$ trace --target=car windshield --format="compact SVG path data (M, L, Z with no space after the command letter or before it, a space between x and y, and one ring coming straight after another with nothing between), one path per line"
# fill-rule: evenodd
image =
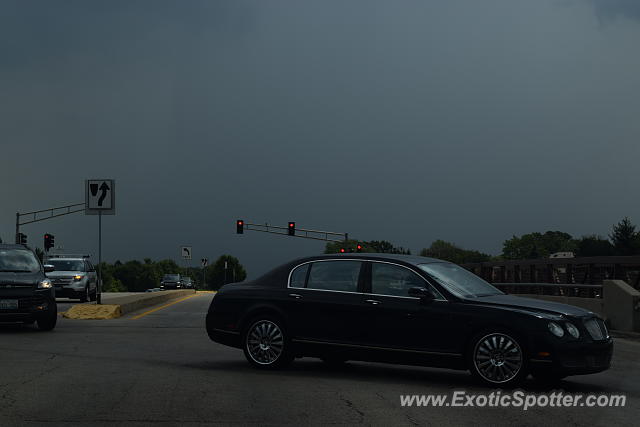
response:
M177 274L168 274L164 276L164 280L178 281L179 279L179 275Z
M427 264L420 264L419 267L426 272L450 292L459 297L477 297L504 294L502 292L484 280L460 266L450 263L431 263Z
M47 261L47 264L53 265L56 271L84 271L84 262L79 260L57 260L51 259Z
M38 260L31 251L18 249L0 249L0 272L36 272L40 270L40 264Z

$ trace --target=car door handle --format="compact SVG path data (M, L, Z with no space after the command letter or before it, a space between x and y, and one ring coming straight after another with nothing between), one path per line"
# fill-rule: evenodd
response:
M303 295L292 293L288 295L290 296L289 297L296 299L301 299Z
M367 303L373 305L379 305L381 302L378 300L371 299L367 299L366 301L365 299L365 303Z

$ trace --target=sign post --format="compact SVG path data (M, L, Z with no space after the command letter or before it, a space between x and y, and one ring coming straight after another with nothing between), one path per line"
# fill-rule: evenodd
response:
M203 271L203 289L206 289L206 268L208 264L208 260L207 258L203 258L201 259Z
M102 215L115 215L115 180L111 179L90 179L85 181L85 215L98 215L98 280L96 292L96 303L101 305L102 281L101 267L102 243Z

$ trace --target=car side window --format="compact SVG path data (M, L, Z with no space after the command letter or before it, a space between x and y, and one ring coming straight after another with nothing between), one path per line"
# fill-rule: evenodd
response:
M308 269L309 271L310 264L306 264L296 267L291 274L290 282L289 286L293 288L304 288L306 280Z
M434 294L437 299L442 299L441 295L430 286L425 280L409 269L396 265L383 263L373 262L372 267L371 285L373 294L408 297L408 290L413 287L429 288Z
M307 288L312 289L327 290L349 292L357 292L359 276L362 262L358 261L318 261L311 264Z

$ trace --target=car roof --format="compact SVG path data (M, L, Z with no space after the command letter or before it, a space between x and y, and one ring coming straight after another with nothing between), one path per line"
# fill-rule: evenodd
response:
M292 263L326 259L334 259L339 258L348 259L392 261L398 261L415 265L440 262L438 263L447 262L448 261L427 257L411 255L394 254L384 253L341 253L337 254L326 254L301 258L291 262Z
M75 257L66 257L64 258L57 257L53 258L46 258L46 261L54 261L58 260L63 261L81 261L85 260L85 258Z
M4 243L0 243L0 249L17 249L30 250L29 248L24 245L20 244L14 244Z

